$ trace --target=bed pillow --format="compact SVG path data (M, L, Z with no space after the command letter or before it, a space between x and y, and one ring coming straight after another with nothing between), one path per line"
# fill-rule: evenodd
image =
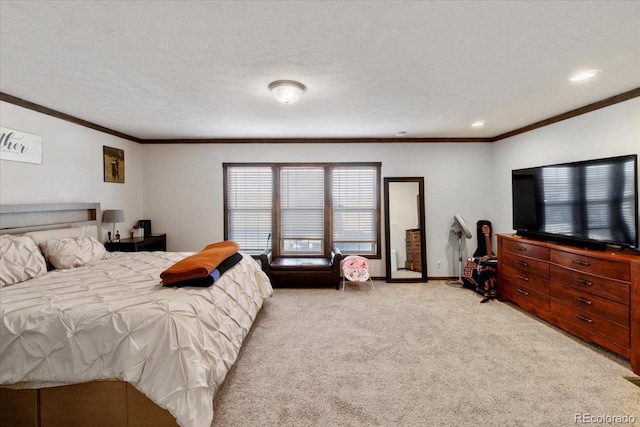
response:
M47 261L51 263L56 269L66 269L86 265L105 258L106 254L106 250L104 246L91 236L83 236L81 237L50 240L41 244L40 248L44 255Z
M28 232L23 235L31 238L35 243L38 246L50 240L56 240L68 238L72 238L73 239L84 236L89 236L97 238L97 227L94 225L85 225L87 226L73 227L69 227Z
M45 260L32 239L25 236L20 236L2 235L0 238L0 287L6 286L22 282L45 274L47 271Z

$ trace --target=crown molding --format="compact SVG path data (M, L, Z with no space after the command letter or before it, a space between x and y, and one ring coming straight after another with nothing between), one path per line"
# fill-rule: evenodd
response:
M225 139L213 138L191 139L143 139L139 141L143 144L240 144L250 143L261 144L273 144L318 143L327 144L350 143L455 143L488 143L492 142L492 138L445 137L441 138L375 138L370 138L239 138Z
M0 101L3 101L31 110L60 119L66 121L85 127L90 128L105 133L121 138L139 143L142 141L139 138L90 122L65 113L16 97L0 91Z
M394 137L390 138L299 138L215 138L147 139L135 137L52 109L5 93L0 91L0 100L28 109L121 138L142 144L244 144L248 143L259 144L279 144L320 143L324 144L357 143L492 143L555 123L603 108L638 97L640 97L640 87L628 91L531 124L493 137L474 138L466 137L445 137L439 138L435 137L415 138Z
M593 103L552 117L514 130L491 138L491 142L495 142L504 139L520 134L555 123L584 114L603 108L622 102L635 98L640 96L640 88L636 88L628 91Z

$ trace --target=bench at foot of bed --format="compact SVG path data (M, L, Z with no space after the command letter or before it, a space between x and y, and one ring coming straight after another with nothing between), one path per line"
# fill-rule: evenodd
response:
M340 267L342 255L339 249L335 248L328 257L281 257L273 258L271 250L263 252L260 256L260 261L263 269L270 279L273 287L321 287L332 286L339 290L340 282Z

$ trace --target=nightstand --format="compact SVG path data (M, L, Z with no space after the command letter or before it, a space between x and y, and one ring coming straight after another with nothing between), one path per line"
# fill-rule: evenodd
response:
M166 251L166 234L161 234L159 235L155 235L144 237L137 237L121 239L118 241L105 242L105 246L108 251L134 252L145 251Z

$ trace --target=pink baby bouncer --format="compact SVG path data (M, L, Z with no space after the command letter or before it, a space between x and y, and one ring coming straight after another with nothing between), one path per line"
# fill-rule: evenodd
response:
M355 283L368 283L372 290L375 288L369 272L369 262L367 258L360 256L352 255L344 258L342 262L343 283L342 290L344 291L347 281Z

